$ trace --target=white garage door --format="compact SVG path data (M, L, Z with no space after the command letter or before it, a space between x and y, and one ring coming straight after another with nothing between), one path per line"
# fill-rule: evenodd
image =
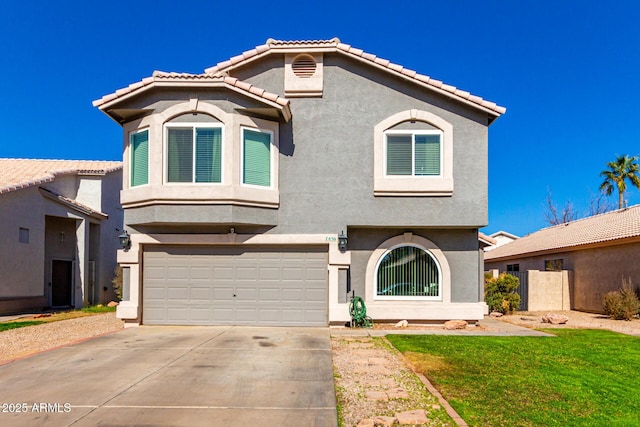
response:
M321 247L290 248L183 246L151 246L144 249L143 284L143 324L185 325L225 325L306 326L326 326L328 322L327 251Z

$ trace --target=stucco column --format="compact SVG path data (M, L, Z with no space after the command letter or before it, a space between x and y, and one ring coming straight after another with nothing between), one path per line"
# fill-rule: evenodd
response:
M128 299L121 301L117 308L116 316L128 323L124 326L133 326L140 323L140 281L141 275L140 268L142 252L140 249L141 246L138 240L139 235L135 234L131 236L131 248L127 250L118 250L117 255L117 263L124 269L129 269L128 279L129 283L124 283L125 277L123 273L123 286L128 286Z
M87 278L88 268L88 259L90 243L89 221L85 219L80 219L76 221L76 266L74 274L74 308L80 308L87 304L88 304L88 282Z

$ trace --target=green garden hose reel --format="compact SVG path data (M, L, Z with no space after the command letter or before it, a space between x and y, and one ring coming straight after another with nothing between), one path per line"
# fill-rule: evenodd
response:
M349 312L352 320L351 323L351 327L371 328L373 325L373 320L367 316L366 307L364 301L361 297L355 295L355 293L353 293L349 305Z

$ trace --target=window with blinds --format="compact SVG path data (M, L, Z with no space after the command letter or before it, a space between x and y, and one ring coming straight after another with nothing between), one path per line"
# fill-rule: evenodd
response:
M242 151L243 155L242 162L242 184L271 187L271 133L247 129L242 129Z
M222 175L222 129L218 127L186 126L167 128L167 182L174 183L220 183Z
M386 175L391 176L439 176L441 173L441 134L429 132L388 132L386 135Z
M149 143L148 130L143 130L130 134L130 149L131 153L130 172L130 187L148 184L148 169Z
M439 267L436 261L427 251L415 246L401 246L387 252L382 258L378 266L376 274L376 297L426 297L426 299L441 299L441 276Z

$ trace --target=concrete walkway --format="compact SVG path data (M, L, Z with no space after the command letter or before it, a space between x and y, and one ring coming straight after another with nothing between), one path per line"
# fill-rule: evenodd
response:
M331 328L331 334L335 336L384 336L390 334L429 335L449 335L472 336L524 336L553 337L554 335L504 322L488 317L479 322L480 326L486 328L485 330L473 326L469 326L464 330L446 330L440 326L431 328L419 329L403 329L399 328L381 329L349 328Z
M264 426L287 425L336 427L337 419L329 330L325 328L178 327L144 327L132 328L77 344L53 350L0 366L0 388L3 392L3 403L15 405L0 413L0 425L23 426L43 425L52 426L127 426L131 425L178 426Z

